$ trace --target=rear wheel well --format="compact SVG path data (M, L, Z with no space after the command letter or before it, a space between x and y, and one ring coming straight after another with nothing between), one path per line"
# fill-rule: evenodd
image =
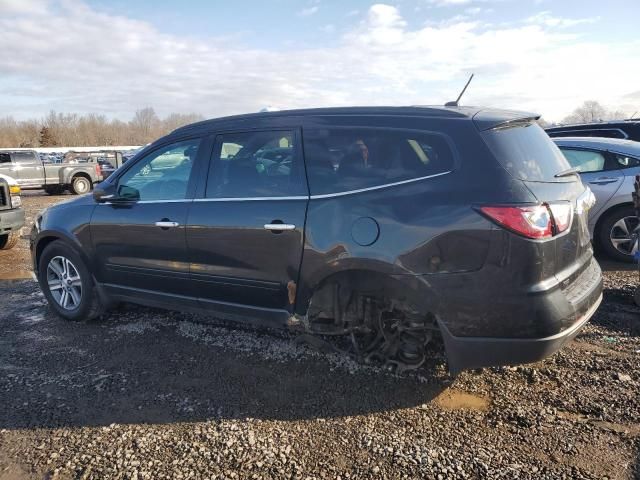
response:
M92 180L90 175L85 172L78 172L73 175L71 179L71 184L76 178L81 177L86 178L91 184L92 182Z
M416 311L417 306L413 306L405 286L400 281L395 279L390 275L368 270L348 270L331 275L320 282L313 292L307 313L309 317L317 313L319 309L333 311L337 306L334 301L340 301L340 313L344 314L349 299L355 296L360 296L375 300L381 304L394 304L403 309Z
M365 270L351 270L332 275L320 283L313 293L307 312L305 325L306 333L325 339L335 347L348 352L366 363L372 362L381 363L399 372L420 367L427 359L427 345L439 331L435 315L426 308L426 302L418 300L418 296L403 282L391 275Z

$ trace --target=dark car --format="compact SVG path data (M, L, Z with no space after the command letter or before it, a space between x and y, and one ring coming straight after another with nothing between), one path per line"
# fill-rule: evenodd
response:
M87 196L46 209L37 219L30 239L35 270L52 310L66 319L83 320L102 314L113 302L124 301L188 311L209 311L220 317L293 329L311 338L330 339L364 361L380 361L400 370L421 366L428 343L438 331L444 339L450 370L536 361L551 353L577 334L601 302L601 271L592 254L586 213L595 199L536 121L535 114L472 108L356 107L259 113L205 121L183 127L149 145Z
M640 141L640 120L631 120L592 123L556 126L547 128L546 131L551 137L599 137L621 139Z

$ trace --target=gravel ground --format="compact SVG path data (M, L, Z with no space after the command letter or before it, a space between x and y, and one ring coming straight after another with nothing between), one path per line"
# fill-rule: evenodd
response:
M28 249L25 238L17 250L0 256L0 366L0 478L154 479L159 478L342 478L640 478L640 310L632 301L638 273L605 263L605 300L594 318L574 342L549 359L533 365L466 372L452 381L438 359L422 370L399 376L375 368L357 365L344 356L315 352L283 334L272 334L231 327L215 319L124 305L106 318L92 323L69 323L52 316L34 280L14 280L29 275ZM61 198L27 193L25 200L28 216Z

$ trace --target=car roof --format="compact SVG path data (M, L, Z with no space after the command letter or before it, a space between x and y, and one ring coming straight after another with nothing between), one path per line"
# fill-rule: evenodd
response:
M552 140L557 144L563 146L567 146L591 148L597 149L614 151L619 153L623 153L636 156L640 156L640 142L630 140L601 137L553 137Z
M223 117L206 120L187 125L174 130L170 135L213 128L229 123L246 120L263 120L271 118L315 116L340 116L344 115L365 116L369 115L390 116L411 116L456 119L475 119L482 124L483 129L498 124L518 119L539 118L537 114L524 112L467 106L448 107L442 106L371 106L365 107L354 106L348 107L315 108L261 112Z
M573 128L578 127L586 129L590 128L597 129L615 127L621 127L626 125L630 125L640 124L640 119L627 119L625 120L621 120L598 122L576 123L559 125L555 125L545 128L545 129L550 131L557 130L569 129Z

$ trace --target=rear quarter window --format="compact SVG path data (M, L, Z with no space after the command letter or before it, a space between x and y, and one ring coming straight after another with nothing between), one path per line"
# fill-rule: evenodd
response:
M419 131L374 129L368 128L338 128L334 129L304 129L304 150L311 195L318 195L345 192L440 174L452 171L454 164L453 153L444 136Z
M540 126L533 123L518 123L503 127L499 127L483 132L482 135L486 143L500 164L514 177L522 180L535 181L560 181L575 180L575 177L568 177L561 179L554 178L556 174L571 168L568 162L559 149Z

